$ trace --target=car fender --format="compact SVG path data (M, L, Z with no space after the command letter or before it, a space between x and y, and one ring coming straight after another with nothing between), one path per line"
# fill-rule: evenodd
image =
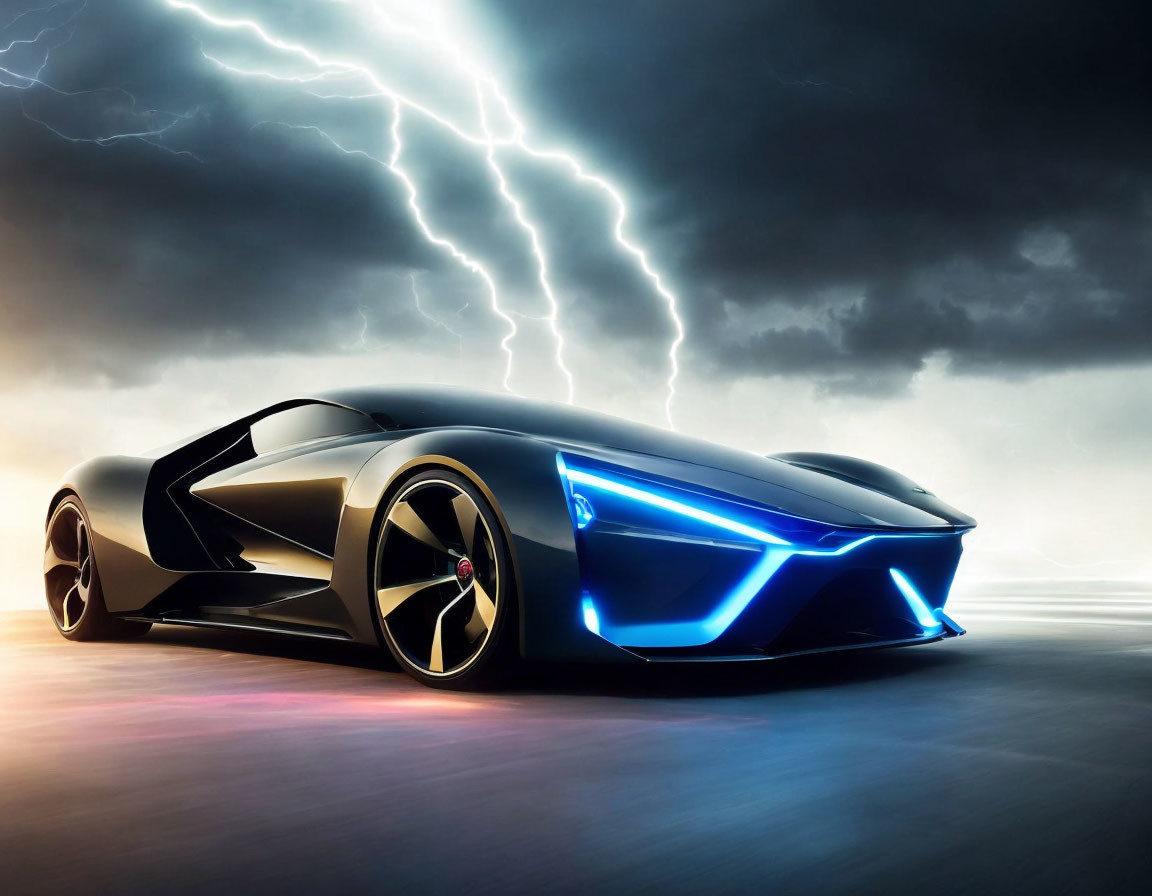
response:
M376 533L386 504L409 477L422 469L437 468L452 470L468 479L480 490L496 514L509 547L518 612L521 653L525 659L584 659L620 661L636 658L593 634L581 624L580 572L571 517L557 467L557 447L543 440L502 431L463 428L420 432L388 444L365 464L350 488L337 540L331 588L341 595L356 626L355 639L367 642L377 639L372 576Z
M79 496L87 515L106 607L113 614L139 611L153 598L181 578L181 574L157 566L152 560L143 523L144 496L153 461L144 457L108 456L93 459L73 468L59 484L48 515L70 491Z

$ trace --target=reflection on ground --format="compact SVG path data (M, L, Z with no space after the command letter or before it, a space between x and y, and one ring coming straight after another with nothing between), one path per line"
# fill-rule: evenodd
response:
M1152 866L1147 848L1152 812L1152 589L1134 585L1043 586L1015 582L960 595L951 606L970 636L930 646L742 666L540 670L508 692L485 695L434 692L411 682L366 649L197 630L157 629L138 644L71 644L58 637L44 613L0 615L0 852L11 892L178 891L230 888L242 880L288 892L362 888L484 892L618 890L811 892L1143 892Z

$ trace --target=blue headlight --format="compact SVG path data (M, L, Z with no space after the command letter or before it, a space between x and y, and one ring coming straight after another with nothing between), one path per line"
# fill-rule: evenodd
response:
M615 495L723 530L752 539L763 544L788 545L789 541L763 529L669 496L656 489L641 487L601 473L595 473L566 467L566 475L569 483L598 491ZM572 493L573 505L578 505L578 498L587 506L587 501L581 494ZM578 528L583 528L588 524L580 525L580 507L575 506Z

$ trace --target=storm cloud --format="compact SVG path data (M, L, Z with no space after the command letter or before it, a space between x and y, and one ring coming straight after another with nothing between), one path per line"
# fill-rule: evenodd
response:
M956 371L1007 376L1152 359L1152 118L1152 65L1145 43L1152 14L1137 3L695 2L493 2L466 7L536 134L573 148L628 190L635 232L678 292L687 326L686 375L719 378L803 373L838 391L896 392L932 357ZM9 72L35 72L46 47L54 47L43 77L56 91L0 73L0 301L8 376L78 370L127 381L147 378L160 360L186 355L329 351L347 344L358 313L383 346L427 337L429 324L414 311L407 274L419 271L434 309L457 312L494 345L502 333L473 277L420 235L406 206L405 190L380 164L389 151L387 109L378 102L332 103L300 90L232 77L202 55L211 38L240 63L250 61L239 35L218 36L155 0L68 3L20 17L0 35L0 48L51 27L49 38L0 55ZM619 342L659 369L670 333L657 296L612 242L610 210L538 164L509 159L509 167L545 237L564 318L588 340ZM530 318L543 313L531 257L479 157L415 122L408 133L410 168L440 226L468 241L498 275L511 307ZM275 21L293 33L341 39L332 3L277 3ZM0 1L0 25L40 4ZM146 138L93 142L106 135L136 131Z

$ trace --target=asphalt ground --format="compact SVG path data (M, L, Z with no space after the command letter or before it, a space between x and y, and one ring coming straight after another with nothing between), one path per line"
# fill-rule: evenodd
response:
M255 635L157 627L140 642L72 644L58 636L46 613L0 613L0 891L7 893L391 892L396 893L1005 893L1152 893L1152 588L1146 585L1006 583L956 598L949 609L969 635L934 645L746 665L537 669L511 690L493 694L454 694L427 689L388 668L372 650Z

